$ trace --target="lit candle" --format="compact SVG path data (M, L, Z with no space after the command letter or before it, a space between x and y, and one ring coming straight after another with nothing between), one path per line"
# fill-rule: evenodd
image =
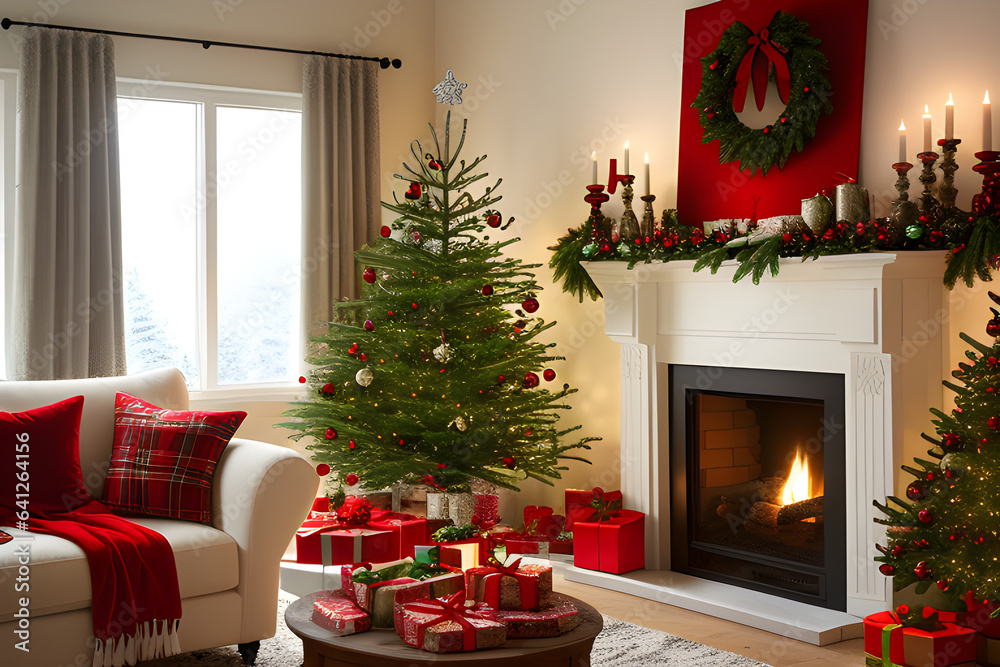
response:
M907 161L906 140L906 131L905 124L901 121L899 129L899 157L898 162L903 163Z
M592 151L592 184L597 184L598 174L598 167L596 155L596 151Z
M649 164L649 157L648 152L644 154L644 160L645 182L645 194L648 196L650 193L650 187Z
M923 117L923 132L924 136L923 147L923 152L927 153L931 151L931 116L928 105L925 104L925 107Z
M983 102L983 151L992 151L992 126L991 105L987 89Z
M952 140L954 137L954 104L951 92L945 106L945 140Z
M627 140L624 146L624 175L629 175L629 141Z

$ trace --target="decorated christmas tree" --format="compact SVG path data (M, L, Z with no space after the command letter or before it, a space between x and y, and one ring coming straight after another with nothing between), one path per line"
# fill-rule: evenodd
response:
M557 424L564 397L575 391L567 385L549 390L557 376L550 363L560 359L547 351L555 344L540 342L539 336L555 324L540 318L539 289L532 272L539 264L524 264L506 253L518 239L495 240L510 226L493 207L499 200L496 183L471 193L487 174L477 171L485 155L468 162L460 158L467 120L456 146L451 146L449 113L442 146L433 127L431 151L414 141L410 148L415 162L403 165L405 193L382 205L400 217L381 230L381 239L354 254L364 278L362 299L339 304L339 321L331 323L327 334L317 337L308 380L311 397L285 414L297 418L284 426L299 431L292 438L308 437L314 459L333 468L339 480L357 481L370 491L401 483L423 483L442 488L465 488L474 477L513 490L528 476L549 483L560 475L562 459L584 460L567 452L588 446L589 437L564 445L561 439L579 427L560 429Z
M889 496L887 504L874 503L886 516L875 520L887 526L887 545L878 545L881 573L894 577L894 588L899 590L916 583L916 593L922 593L935 584L949 598L957 610L985 603L1000 604L1000 492L1000 413L1000 340L985 346L964 333L960 337L973 348L965 352L970 362L961 364L952 374L961 384L945 381L944 385L956 393L955 407L949 414L933 409L936 434L922 436L933 445L927 459L915 458L913 464L901 468L914 478L906 490L906 499ZM1000 336L1000 312L991 308L994 316L985 329L990 336ZM1000 305L1000 298L990 292L990 297Z

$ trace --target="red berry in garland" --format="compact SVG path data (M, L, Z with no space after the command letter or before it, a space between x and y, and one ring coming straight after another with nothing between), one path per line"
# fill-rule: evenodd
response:
M375 271L372 267L368 267L364 269L363 276L364 281L369 284L373 284L376 279L376 275Z
M782 234L782 239L783 243L787 244L791 242L793 237L791 233L790 232L786 232Z

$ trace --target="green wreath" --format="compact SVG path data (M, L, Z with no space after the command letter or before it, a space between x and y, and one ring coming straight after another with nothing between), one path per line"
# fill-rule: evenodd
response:
M816 47L822 41L807 34L809 24L779 10L765 29L757 35L741 22L735 22L723 34L715 51L703 59L702 87L692 106L698 110L703 133L702 144L719 139L720 164L739 160L740 169L755 173L758 168L765 174L773 166L783 167L793 148L800 152L814 135L820 114L832 112L831 88L825 74L828 69L828 60ZM753 61L758 58L766 58L768 76L775 76L786 109L774 123L761 129L752 129L743 124L737 116L734 106L742 111L746 91L752 79ZM763 98L763 90L756 97L760 102Z

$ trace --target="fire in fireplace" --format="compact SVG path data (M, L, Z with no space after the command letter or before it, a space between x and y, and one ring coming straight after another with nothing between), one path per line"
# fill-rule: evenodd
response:
M838 610L846 609L844 461L844 383L841 375L750 369L677 366L670 367L671 435L671 569Z

